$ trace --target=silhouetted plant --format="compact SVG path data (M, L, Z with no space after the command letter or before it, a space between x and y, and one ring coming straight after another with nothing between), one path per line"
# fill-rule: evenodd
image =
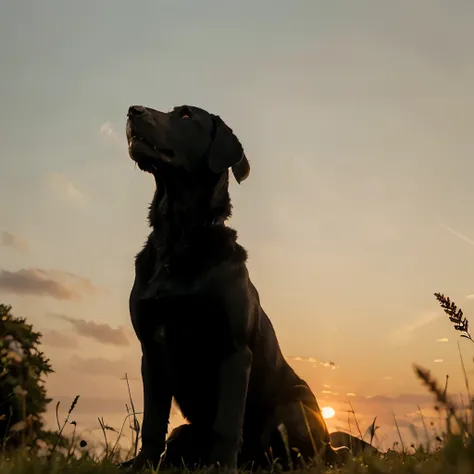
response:
M427 388L435 397L438 404L442 406L446 409L447 416L448 434L450 430L450 422L451 418L455 420L463 433L470 436L472 435L469 430L467 425L462 418L459 417L456 408L448 396L445 390L441 388L436 380L432 375L430 371L416 364L413 364L413 368L417 376Z
M15 447L23 443L28 443L38 438L42 434L43 423L41 416L45 411L50 400L46 395L43 377L53 371L49 361L39 349L41 334L33 330L33 326L26 323L26 319L13 316L11 312L11 306L0 304L0 443L3 448Z
M454 302L450 300L450 298L440 293L434 293L435 296L445 313L449 316L449 320L454 324L454 329L462 333L461 337L468 339L474 343L474 341L470 334L469 329L469 322L465 316L464 318L463 312Z
M60 402L58 401L56 405L56 419L58 427L58 431L55 442L52 447L51 454L55 451L58 446L64 446L64 442L63 444L60 443L64 441L62 434L67 424L70 424L74 426L74 430L72 440L69 447L70 448L74 446L75 434L77 425L75 421L70 421L70 416L77 404L80 395L76 395L71 404L66 417L62 426L59 419L59 408Z

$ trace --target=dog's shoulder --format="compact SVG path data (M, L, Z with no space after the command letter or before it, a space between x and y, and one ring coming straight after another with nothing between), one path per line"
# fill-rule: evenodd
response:
M235 255L221 261L210 269L206 274L201 287L203 292L208 294L216 302L220 301L230 312L240 318L244 314L251 319L259 318L261 308L258 293L255 287L251 281L245 259ZM237 248L236 252L237 254L241 251Z

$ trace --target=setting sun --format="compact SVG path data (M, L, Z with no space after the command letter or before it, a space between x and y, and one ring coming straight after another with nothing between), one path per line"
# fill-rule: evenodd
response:
M332 407L326 406L327 407L323 407L321 411L322 413L323 418L326 419L334 417L335 413L335 411Z

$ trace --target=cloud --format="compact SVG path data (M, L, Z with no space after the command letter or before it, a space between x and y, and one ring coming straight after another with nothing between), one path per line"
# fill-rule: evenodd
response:
M92 321L87 321L83 319L78 319L72 318L66 315L56 314L53 317L63 320L71 324L79 335L93 339L103 343L106 343L121 346L129 346L129 341L126 333L127 329L124 325L117 328L113 328L109 325L105 323L99 323Z
M435 341L438 343L444 343L448 342L448 338L446 337L442 337L444 338L440 338Z
M428 312L428 313L421 315L413 322L404 327L403 330L409 332L413 332L418 330L428 325L432 322L439 317L439 312Z
M107 121L101 125L99 131L100 135L104 137L107 141L122 148L126 148L126 143L125 134L120 134L116 131L115 127L112 123Z
M102 357L86 358L74 355L70 360L70 367L74 370L90 375L97 376L109 376L118 378L122 378L126 372L130 379L139 378L140 368L140 364L139 359L132 361L128 359L116 360L110 360Z
M434 399L431 394L401 394L396 396L390 397L383 395L367 396L358 398L359 403L365 398L366 403L395 404L402 404L411 405L433 403Z
M69 335L59 331L55 330L49 330L43 332L42 343L47 346L59 348L78 348L78 343L77 339Z
M440 226L442 227L449 232L468 243L472 245L474 245L474 240L473 240L457 231L443 224Z
M95 294L98 290L92 283L90 279L67 272L59 270L45 270L37 268L28 268L15 271L0 270L0 291L24 295L49 296L61 300L80 300L84 294Z
M85 208L87 205L87 200L84 194L75 186L73 182L69 180L66 176L61 173L56 172L52 172L47 175L48 184L53 191L59 198L63 199L80 208Z
M332 370L339 368L333 361L321 361L313 357L290 356L289 356L288 356L284 358L290 361L299 362L309 363L313 365L314 369L318 365L320 365L324 367L329 368Z
M466 295L466 299L474 299L474 294L468 294L470 295Z
M412 322L394 331L391 335L392 343L397 344L403 345L409 343L412 339L415 332L421 329L430 324L438 318L439 318L439 311L432 311L420 315Z
M7 231L0 231L0 246L9 247L26 253L30 251L30 246L28 241L22 237L11 233Z
M435 358L434 363L443 363L443 359L436 359Z

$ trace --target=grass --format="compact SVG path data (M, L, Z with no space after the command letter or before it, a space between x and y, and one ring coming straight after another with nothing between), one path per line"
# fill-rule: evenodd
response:
M445 429L426 445L411 446L411 449L405 445L395 417L394 422L399 435L398 450L391 450L380 455L365 453L350 461L342 468L324 467L319 463L299 469L312 473L357 474L367 473L376 474L392 473L409 474L463 474L474 473L474 401L471 396L469 382L461 352L460 356L469 402L468 406L456 407L448 393L448 376L443 387L432 375L429 370L414 364L414 372L420 381L435 398L436 408L445 421ZM75 397L62 424L59 415L59 402L56 406L56 416L58 427L58 439L50 445L39 445L33 449L29 448L22 448L10 453L2 452L0 443L0 474L53 474L57 473L92 474L110 474L124 472L117 469L117 464L121 459L131 457L137 453L139 446L140 425L131 395L128 379L125 375L130 400L127 406L127 415L119 431L107 425L102 418L97 418L103 434L103 453L93 454L85 442L78 439L75 422L69 420L80 396ZM469 331L469 322L457 305L442 294L436 293L436 298L460 336L474 343ZM124 452L119 443L127 421L132 433L132 440L128 452ZM72 426L72 435L68 438L68 446L58 442L67 425ZM376 416L369 431L370 442L374 439L376 428ZM429 432L419 405L418 410L427 439ZM352 404L351 409L359 436L363 438ZM268 472L279 472L279 465L275 463L268 468ZM117 436L114 442L109 440L108 432L114 432ZM157 472L150 469L149 473Z
M308 472L319 473L361 474L366 473L408 473L431 474L447 474L468 473L472 472L472 460L461 441L453 438L444 446L443 450L432 453L428 453L421 449L413 454L405 454L393 451L385 454L380 457L362 456L350 462L343 468L328 468L320 469L308 467ZM33 455L20 451L9 457L0 457L0 473L5 474L46 474L65 473L84 474L88 473L95 474L111 474L122 473L110 459L96 459L86 456L80 459L66 457L57 453L50 458ZM276 464L272 469L269 465L269 471L278 472ZM148 469L148 473L157 472Z

